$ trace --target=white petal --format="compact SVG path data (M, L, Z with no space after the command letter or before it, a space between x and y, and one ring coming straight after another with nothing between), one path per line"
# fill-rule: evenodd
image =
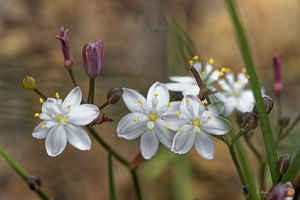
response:
M119 137L124 138L130 140L138 138L141 135L146 132L148 119L146 116L146 115L139 113L130 113L126 115L119 121L119 123L117 127L117 132Z
M179 154L183 154L188 152L193 146L195 142L196 134L196 129L192 128L194 127L190 125L184 125L181 132L178 131L175 136L174 139L172 146L172 151Z
M155 131L158 138L161 143L166 147L170 149L172 145L173 138L175 134L175 131L170 130L169 127L167 130L166 125L166 123L161 120L156 120L155 125Z
M170 80L175 82L184 83L192 84L195 83L195 79L193 77L189 76L173 76L169 77Z
M142 156L147 160L152 158L156 153L158 149L159 145L159 142L155 133L155 129L150 129L152 130L147 130L146 133L143 134L140 141L140 148Z
M200 90L201 89L197 86L199 85L191 85L190 87L183 91L182 90L182 94L185 96L186 95L194 95L195 96L199 94Z
M214 101L214 102L207 106L208 111L204 112L203 114L210 116L214 116L218 115L223 114L224 110L224 102L220 101Z
M153 111L158 111L162 109L167 109L168 104L170 99L169 93L167 88L164 84L157 82L155 82L150 88L147 95L147 104L148 108L153 109Z
M199 74L200 75L201 75L202 69L202 64L199 62L195 62L193 65L193 66L197 71Z
M213 69L213 68L210 62L207 62L205 66L205 67L204 71L207 76Z
M45 145L48 155L53 157L59 155L65 149L67 142L67 138L64 126L60 125L51 127L46 138Z
M186 90L192 86L193 86L193 84L187 83L167 83L165 84L168 89L168 90L181 92L182 91Z
M47 114L53 118L57 117L62 114L61 109L58 108L56 101L57 100L53 98L49 98L43 103L42 108L42 113L46 113Z
M86 125L90 123L95 119L97 118L100 113L99 109L97 106L90 104L81 104L81 105L71 108L69 114L68 112L67 119L68 123L72 123L70 124L81 126Z
M246 86L244 85L248 84L248 80L245 74L245 73L240 72L239 74L238 72L237 80L240 81L241 85Z
M202 124L201 125L201 130L203 130L207 133L215 135L222 135L228 133L231 129L232 127L230 121L220 116L212 116L210 120L209 118L206 123Z
M233 73L229 72L231 73L226 73L225 76L230 85L233 86L235 82L234 80L234 76Z
M213 159L215 152L215 145L213 140L211 136L203 131L196 135L195 143L195 147L197 151L204 159L211 160Z
M180 107L181 112L182 112L190 118L192 119L196 117L200 117L198 116L201 115L205 108L205 106L201 104L201 102L198 97L191 95L186 95L181 102Z
M82 94L81 90L79 86L78 86L74 88L70 91L70 92L66 97L63 102L63 107L66 108L70 105L72 107L74 107L79 106L82 100Z
M67 139L70 144L76 148L80 150L90 150L91 148L91 142L90 138L86 132L83 128L79 126L75 126L71 124L67 124L65 127L66 135L67 135Z
M146 99L140 93L135 90L127 88L123 88L123 93L122 97L125 104L130 111L133 112L145 113L146 111Z
M163 119L166 123L167 126L168 124L169 129L173 130L174 131L178 131L183 125L187 123L185 119L180 116L185 114L181 113L178 112L179 115L173 114L166 114L162 116L162 121Z
M248 100L249 99L245 99L241 97L237 99L237 103L236 107L238 111L239 110L241 112L248 112L252 111L253 107L254 107L254 103L253 102Z
M41 128L41 126L46 124L45 121L43 121L39 123L34 129L32 135L33 137L38 139L42 139L46 138L47 134L49 129L47 128L43 128L45 129Z
M216 71L213 71L207 79L206 82L207 85L209 85L215 81L219 79L219 77L220 71L218 70L214 70Z
M237 99L235 97L231 96L224 102L225 104L224 115L227 116L231 114L233 112L237 105Z

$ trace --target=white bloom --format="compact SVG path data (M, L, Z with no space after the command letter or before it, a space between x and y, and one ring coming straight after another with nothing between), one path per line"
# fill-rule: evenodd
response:
M206 108L200 100L196 97L192 95L186 95L183 99L180 105L180 113L176 115L173 114L164 116L164 120L168 123L170 129L177 131L172 146L172 151L179 154L183 154L188 152L194 145L198 153L204 158L208 160L213 159L215 152L215 147L214 142L210 134L217 135L221 135L225 134L230 131L231 127L231 123L223 117L217 116L223 112L223 102L215 102Z
M85 130L81 127L90 123L98 116L100 112L97 106L90 104L80 104L82 99L82 94L80 89L81 88L77 86L68 94L64 101L60 100L58 93L56 95L57 99L52 98L48 98L45 102L43 102L41 115L37 113L34 115L39 117L42 121L36 126L32 133L33 137L38 139L42 139L46 138L45 146L47 151L48 155L53 157L59 155L65 148L68 141L71 145L80 150L90 150L91 146L91 141L88 135Z
M247 112L251 111L254 105L255 100L252 91L249 89L244 89L244 87L248 84L248 80L245 74L245 73L240 72L237 77L237 81L234 80L234 76L233 73L228 73L226 74L224 79L220 79L218 82L223 91L222 92L221 91L219 96L220 100L224 102L225 106L224 114L226 115L226 116L230 114L236 109L239 111L243 112Z
M123 95L122 97L125 104L132 113L125 115L120 121L117 127L117 132L119 137L131 140L135 139L141 136L140 145L141 153L145 159L149 159L153 157L156 153L158 149L159 145L159 141L168 148L171 148L174 132L167 127L165 121L161 117L166 114L173 112L174 109L178 109L179 102L169 103L169 93L165 85L161 84L163 83L155 82L151 87L148 92L146 100L139 92L132 89L123 88Z
M171 75L170 80L175 82L177 83L167 83L166 85L169 90L174 91L182 92L183 96L190 94L195 95L196 97L197 93L198 95L200 90L194 77L188 76L172 76ZM206 87L211 88L211 84L218 79L220 75L220 71L218 70L214 70L213 72L213 68L212 66L213 60L207 62L204 68L202 68L202 64L200 62L196 61L192 64L199 74L200 77L203 82L206 86Z

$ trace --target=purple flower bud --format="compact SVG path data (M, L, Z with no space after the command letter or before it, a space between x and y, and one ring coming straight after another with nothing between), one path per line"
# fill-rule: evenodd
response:
M27 182L31 190L36 191L40 188L41 184L41 182L39 178L39 177L31 175L29 177L28 175Z
M278 169L280 173L281 174L285 174L287 170L288 169L290 164L291 158L289 154L286 154L282 156L279 159L278 165Z
M275 92L279 93L283 90L283 86L281 80L281 61L280 56L279 54L275 54L273 59L274 65L275 78L275 82L273 88Z
M282 200L293 199L294 195L295 192L293 187L290 181L285 183L286 184L278 183L272 187L270 191L268 193L266 200Z
M282 114L279 119L279 122L278 122L280 126L285 127L287 127L290 121L290 117L288 115L284 114Z
M66 35L69 30L69 29L64 30L64 28L65 27L61 26L60 36L56 36L56 38L60 40L62 45L62 50L64 57L65 61L64 64L66 68L71 68L73 66L73 62L70 60L70 56L69 54L70 50L69 49L69 45L67 40Z
M100 72L102 64L104 52L104 45L102 41L100 40L101 41L90 42L86 43L83 48L82 53L84 64L85 69L88 75L92 78L96 78Z

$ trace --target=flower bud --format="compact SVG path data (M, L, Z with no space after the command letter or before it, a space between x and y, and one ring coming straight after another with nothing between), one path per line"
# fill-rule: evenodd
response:
M36 83L35 79L31 76L26 76L22 79L21 83L23 88L29 90L34 90L36 87Z
M83 48L82 53L84 64L85 69L89 77L90 76L92 78L96 78L100 72L102 64L104 52L104 45L102 41L100 40L101 41L90 42L86 43Z
M236 117L237 123L238 123L240 127L244 127L249 121L252 117L251 114L252 113L246 112L242 113L244 112L237 111L236 113Z
M284 114L282 114L279 119L279 124L281 127L285 127L288 126L288 125L290 121L290 117L288 115Z
M39 177L30 175L27 179L27 182L31 190L36 191L38 190L41 185L41 181L40 181Z
M295 192L295 191L290 181L285 183L286 184L278 183L272 187L268 194L266 198L266 200L282 200L293 199Z
M281 175L285 174L290 164L291 158L289 154L286 154L282 156L279 159L278 165L278 169L280 173L281 174L283 174Z
M281 61L280 56L279 54L275 54L273 58L274 67L275 77L275 82L273 88L275 92L279 93L283 90L283 86L281 80Z
M115 104L122 98L123 90L119 88L113 88L110 90L109 91L107 95L107 100L109 103L110 104Z
M274 104L273 100L268 96L266 94L263 98L266 109L267 114L268 114L272 111ZM258 118L258 113L256 108L256 104L253 108L252 115L253 115Z
M249 120L248 124L251 129L255 129L258 125L258 118L254 116L251 116L253 117Z
M70 54L69 45L67 40L66 35L69 30L69 29L64 30L64 28L65 27L61 26L60 36L56 36L56 38L60 40L62 45L62 50L64 57L65 61L64 62L65 67L70 69L73 65L73 63L70 59Z

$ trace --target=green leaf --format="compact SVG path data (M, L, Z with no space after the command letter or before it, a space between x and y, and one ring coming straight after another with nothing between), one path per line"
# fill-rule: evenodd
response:
M292 181L291 182L294 180L300 169L300 150L298 150L298 152L295 157L292 161L292 162L285 175L282 180L283 184L284 183L288 181Z

